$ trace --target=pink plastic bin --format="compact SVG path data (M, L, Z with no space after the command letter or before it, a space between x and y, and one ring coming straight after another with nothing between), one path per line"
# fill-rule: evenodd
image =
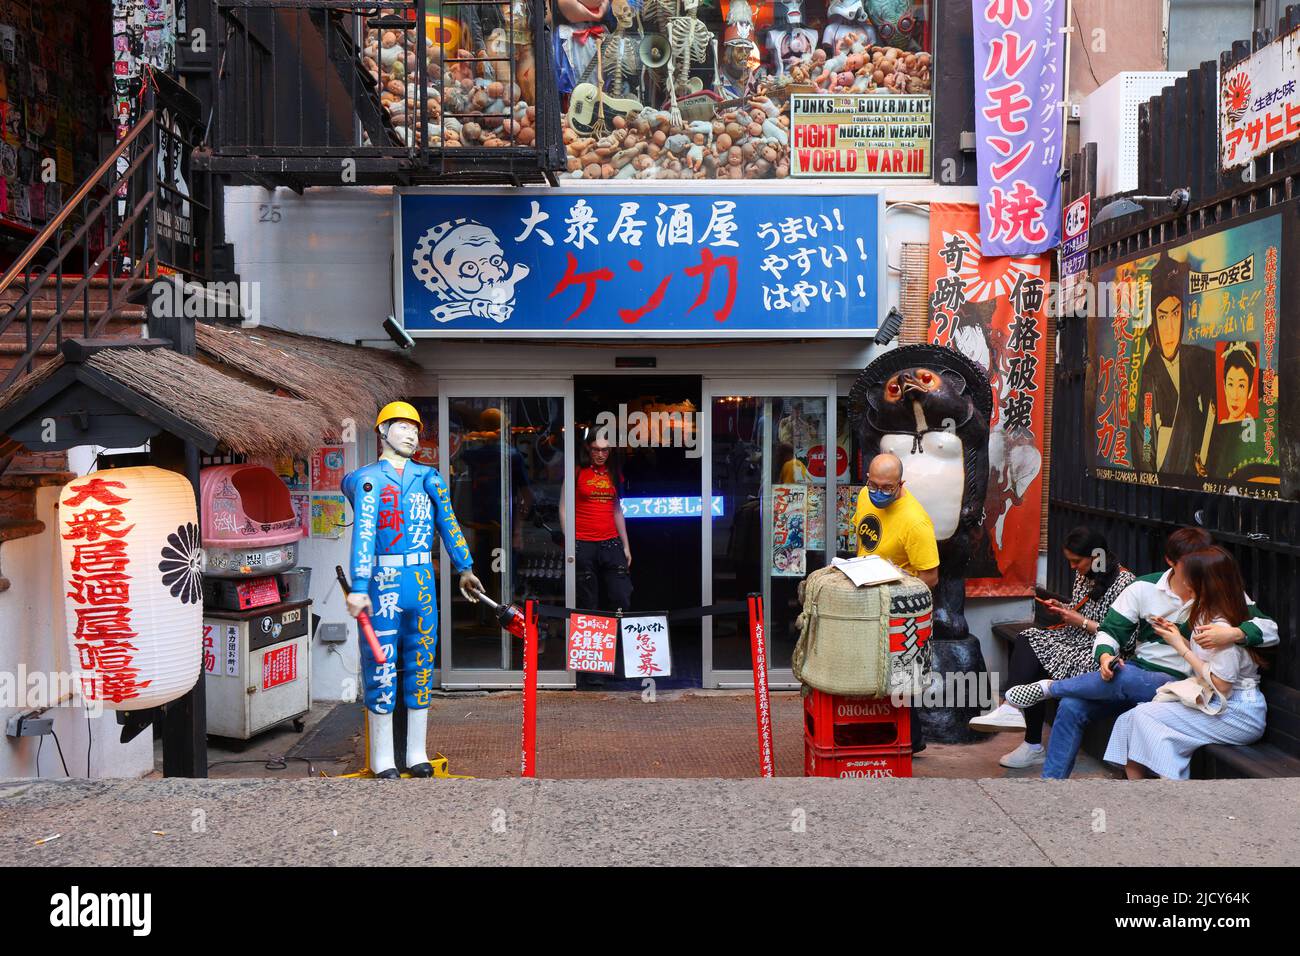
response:
M204 469L200 475L200 492L202 503L202 543L205 548L252 549L271 547L297 541L303 537L302 527L292 505L288 488L272 469L258 465L223 465Z

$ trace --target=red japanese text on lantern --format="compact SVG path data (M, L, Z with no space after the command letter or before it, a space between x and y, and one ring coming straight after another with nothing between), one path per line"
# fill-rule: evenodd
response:
M74 604L73 643L83 675L83 694L86 699L118 703L137 698L150 681L139 681L140 670L135 666L136 645L132 641L139 636L132 621L130 561L127 552L127 537L136 525L128 522L119 506L131 503L120 491L126 488L125 483L94 476L71 488L72 494L62 501L65 511L62 539L72 545L73 553L66 597Z

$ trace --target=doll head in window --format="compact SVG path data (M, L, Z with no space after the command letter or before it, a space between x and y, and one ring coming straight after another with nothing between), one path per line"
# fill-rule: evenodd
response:
M610 0L557 0L557 6L562 17L569 23L581 23L599 21L603 20L610 8Z

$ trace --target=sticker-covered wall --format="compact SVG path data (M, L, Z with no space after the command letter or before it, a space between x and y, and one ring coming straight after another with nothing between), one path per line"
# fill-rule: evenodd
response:
M123 137L139 116L138 102L142 75L145 66L151 66L161 71L169 71L174 63L177 30L184 26L177 21L185 15L177 9L183 5L170 0L112 0L113 106L117 138Z
M109 6L102 0L0 0L0 238L22 236L40 227L61 208L64 197L93 170L109 129L106 110L110 71Z

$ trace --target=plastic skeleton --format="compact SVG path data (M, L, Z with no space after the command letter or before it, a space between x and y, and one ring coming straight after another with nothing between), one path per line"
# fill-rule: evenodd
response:
M677 86L687 88L692 64L704 64L713 39L712 33L705 24L696 17L700 0L681 0L682 15L671 17L667 23L667 34L670 52L668 65L670 109L670 122L675 126L681 125L682 119L677 100Z
M666 30L666 24L672 19L679 15L679 6L680 0L644 0L641 7L640 16L644 21L653 25L662 31Z
M629 34L634 18L634 13L628 0L613 0L611 9L617 23L615 32L604 37L601 42L602 69L611 75L611 94L617 97L625 95L628 91L630 78L636 74L641 65L639 54L639 39Z

